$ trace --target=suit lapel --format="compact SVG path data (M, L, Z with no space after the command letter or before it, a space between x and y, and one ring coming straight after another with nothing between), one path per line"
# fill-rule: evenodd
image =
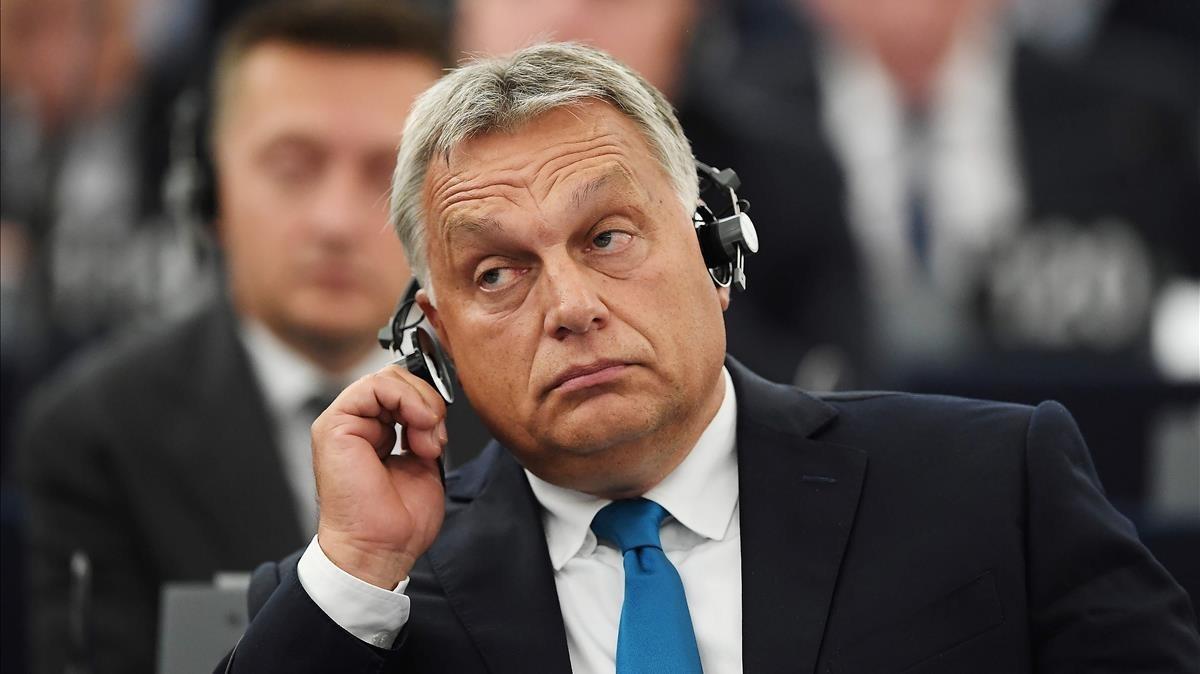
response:
M191 348L181 349L191 361L189 382L184 387L193 393L172 433L176 434L179 457L189 474L209 526L208 539L214 541L224 559L244 558L252 565L260 561L277 558L303 544L298 517L259 388L251 372L248 357L237 336L234 317L228 306L216 305L198 325Z
M495 442L487 449L492 464L479 496L458 515L454 525L447 524L427 556L451 606L484 657L491 672L570 672L570 664L565 632L538 505L520 465Z
M811 439L811 435L834 419L835 409L792 388L769 384L731 360L727 361L738 395L738 452L742 559L743 663L745 671L776 671L785 663L788 670L810 672L815 670L844 552L853 525L866 465L866 454L855 449Z

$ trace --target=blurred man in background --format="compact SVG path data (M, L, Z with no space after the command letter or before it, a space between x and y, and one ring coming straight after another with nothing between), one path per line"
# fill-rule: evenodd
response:
M413 99L437 78L447 59L439 31L426 20L388 2L314 2L271 4L251 11L234 25L221 47L213 76L211 143L216 171L215 232L226 262L228 292L193 318L152 335L107 347L72 367L34 402L20 445L31 515L35 656L39 671L62 671L65 657L79 658L99 671L151 671L160 587L171 580L210 580L217 571L242 571L292 550L313 534L317 516L307 429L313 419L345 384L387 362L375 339L410 275L399 244L388 230L384 203L403 120ZM73 557L90 563L92 588L88 603L69 600L80 589L68 571ZM70 620L81 620L88 652L74 653Z
M0 404L0 447L7 447L11 423L27 389L59 364L65 353L100 340L149 316L182 315L202 301L201 282L212 284L208 266L199 265L186 233L161 221L159 178L167 164L166 132L170 101L182 86L187 54L193 54L201 33L194 20L199 3L194 0L3 0L0 23L0 224L5 249L0 266L5 313L0 338L4 396Z
M921 368L954 369L984 354L1043 352L1148 357L1156 300L1173 281L1200 276L1199 237L1189 224L1200 209L1200 176L1195 117L1185 92L1186 74L1165 58L1153 66L1156 79L1143 77L1148 54L1131 40L1094 33L1104 3L1060 3L1048 10L1000 0L932 0L922 1L805 0L793 2L820 32L813 51L824 130L846 178L848 219L867 272L876 370L885 375ZM1061 34L1051 47L1044 36L1063 15L1075 18L1074 35Z

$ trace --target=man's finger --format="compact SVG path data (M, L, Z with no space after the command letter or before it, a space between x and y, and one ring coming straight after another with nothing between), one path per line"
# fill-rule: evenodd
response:
M385 377L395 377L411 385L415 391L419 394L424 402L441 417L445 417L446 411L445 402L437 391L425 381L412 374L400 364L394 363L378 371L377 375Z
M423 428L433 428L444 415L444 406L430 404L413 382L384 370L362 378L350 385L337 397L329 409L317 421L327 420L336 415L343 414L382 421L388 414L396 422Z

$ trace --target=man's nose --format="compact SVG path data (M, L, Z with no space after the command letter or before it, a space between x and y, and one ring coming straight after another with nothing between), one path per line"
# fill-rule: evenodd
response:
M341 168L335 168L329 172L316 190L311 206L310 219L321 238L335 241L358 235L359 225L369 219L369 208L383 209L379 202L379 194L373 197L368 194L352 171Z
M603 328L609 320L609 310L598 294L596 285L599 281L591 271L572 260L547 264L542 272L546 290L548 306L546 312L544 328L547 334L560 341L572 335L583 334L591 330Z

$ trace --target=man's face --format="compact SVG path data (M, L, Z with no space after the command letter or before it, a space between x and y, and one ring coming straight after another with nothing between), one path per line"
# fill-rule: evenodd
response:
M424 307L455 360L463 388L492 431L532 472L554 483L594 493L620 493L659 479L684 457L719 406L724 390L719 376L725 348L722 314L729 295L713 286L703 263L690 215L634 123L607 104L596 102L550 112L511 133L494 133L462 142L445 160L432 162L423 195L430 228L428 250L438 308Z
M436 65L422 57L385 54L347 54L268 43L249 52L235 72L223 120L216 137L219 189L218 231L226 254L232 294L239 312L261 320L277 334L294 344L321 349L349 342L369 344L377 327L385 322L410 273L400 245L387 225L386 198L402 125L412 100L440 76Z

